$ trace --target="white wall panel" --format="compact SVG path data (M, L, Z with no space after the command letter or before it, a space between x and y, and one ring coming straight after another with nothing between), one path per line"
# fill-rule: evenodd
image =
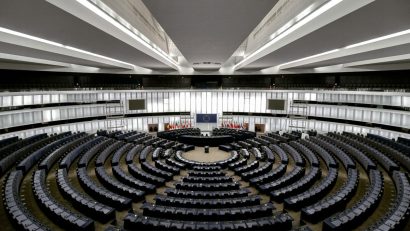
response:
M342 94L328 93L307 93L267 91L191 91L163 91L123 92L87 93L77 94L72 92L64 94L60 93L41 94L35 93L31 95L25 93L21 96L15 95L12 96L2 95L2 105L18 104L30 104L42 102L45 103L49 102L56 103L62 100L81 101L104 100L138 98L145 98L147 101L147 109L137 112L160 112L189 111L193 113L215 113L222 114L223 111L252 112L270 113L270 111L266 110L266 100L269 98L290 98L310 100L315 99L319 100L342 101L352 98L359 101L368 102L382 101L382 103L392 102L391 98L397 103L407 104L408 97L377 95ZM397 126L408 126L407 118L406 112L395 110L397 111L351 107L347 107L328 105L311 105L309 109L309 116L327 117L368 122ZM32 120L28 119L26 115L24 117L28 123L54 121L60 119L66 119L102 115L103 111L92 109L79 105L80 109L70 109L66 111L62 109L58 112L54 110L51 115L45 111L40 122L39 116L31 116ZM279 111L272 111L271 113L283 113ZM7 126L13 126L13 123L7 123ZM129 113L135 113L135 111L127 111ZM15 114L19 113L17 109ZM15 120L20 123L18 119Z
M75 102L93 102L95 101L127 99L134 97L139 98L146 97L148 92L155 92L159 93L164 92L182 92L177 90L137 91L129 90L131 91L76 91L44 92L8 92L0 93L1 101L1 107L37 104ZM260 91L244 90L246 91L225 90L225 92L233 92L238 93L242 92L249 93L253 93L258 92L263 94L261 98L268 98L263 95L269 93L271 98L287 98L303 100L335 102L359 103L363 103L379 105L386 105L410 107L410 93L390 92L380 92L340 91L325 91L321 92L309 91L289 91L283 90L267 91L269 90ZM201 92L201 90L184 90L183 92L191 93L196 92ZM222 90L207 90L209 93L219 92ZM13 97L11 99L6 97Z
M382 112L381 115L381 123L384 124L391 124L391 119L390 114L386 112Z
M40 95L34 95L32 96L33 98L32 104L41 104L43 103L42 96L43 95L38 94ZM66 101L62 101L64 102L67 101L67 95L63 94L65 95L63 95L59 98L64 98L62 99ZM25 105L29 105L31 104L27 104Z
M220 113L219 112L218 107L217 109L218 103L217 103L218 101L218 94L217 92L213 92L211 93L210 91L211 97L211 113L216 114Z
M52 121L52 119L51 110L44 110L42 111L43 115L43 122L48 122Z
M156 92L153 92L152 95L152 103L151 101L152 105L152 112L154 112L154 113L158 112L158 97Z
M371 116L372 112L368 110L363 110L363 118L362 116L363 121L372 121L371 118Z
M238 95L238 112L245 112L244 101L245 103L245 97L243 92L239 92Z
M233 104L233 93L231 92L227 92L226 95L223 100L227 102L225 102L226 107L223 108L223 111L227 111L231 112L234 111Z
M246 112L250 112L250 94L249 92L245 92L244 95L244 104L245 106L244 111Z
M186 106L185 108L186 100L186 96L185 92L180 92L179 95L179 100L180 104L179 107L179 111L185 111L186 109L185 110Z
M408 128L410 128L410 115L403 115L403 121L402 119L403 127Z
M357 121L362 121L363 119L363 113L361 109L356 109L358 110L354 110L354 120ZM336 116L335 118L337 118Z
M402 102L404 107L409 107L410 109L410 96L404 96L406 97L402 97L402 101L404 102ZM396 97L398 97L397 95Z
M261 112L266 112L267 110L267 94L268 93L264 92L259 93L261 94L260 103L261 101L260 107L259 105L260 111Z
M191 101L192 103L191 98L191 94L192 96L191 92L187 92L185 93L186 97L185 100L186 104L184 105L186 105L184 111L191 111L192 106Z
M50 97L51 99L50 94L43 94L42 97L42 103L40 104L49 104L50 102ZM78 102L79 101L73 100L74 102ZM14 102L13 103L14 105Z
M19 106L24 105L23 101L23 97L21 96L13 96L13 99L12 106Z
M210 113L215 113L216 111L214 112L212 109L212 93L210 92L206 92L206 109L205 113L212 114Z
M256 111L256 93L254 92L250 92L250 110L248 111L252 112Z
M26 96L22 96L24 97L23 101L23 105L29 105L33 104L33 96L29 95L24 95Z
M83 105L79 107L74 106L64 107L53 107L42 109L30 109L11 111L0 112L0 122L1 120L0 128L6 128L26 125L38 123L44 123L53 121L75 119L80 118L101 116L105 116L105 105Z
M196 92L195 94L195 98L194 107L196 108L196 112L198 113L202 113L203 112L202 109L201 101L202 103L201 97L202 99L202 93L200 92Z
M294 99L340 103L361 103L379 105L387 105L405 107L410 107L410 94L397 92L359 92L337 91L323 91L319 92L309 91L290 91L280 90L276 91L228 90L175 90L135 91L72 91L50 92L8 92L0 93L0 107L47 104L54 103L90 102L110 100L147 99L147 109L138 111L126 111L127 113L158 112L167 112L190 111L193 117L196 113L216 113L221 116L224 111L245 112L276 113L284 113L277 111L273 112L266 109L266 100L271 98L284 99ZM308 116L327 117L346 120L351 120L395 126L399 127L410 128L410 112L401 110L390 110L378 108L353 107L313 104L309 106ZM28 109L0 112L1 128L61 120L104 115L104 105L77 105L79 106L36 109ZM280 119L275 122L271 120L266 122L270 129L285 129L287 125L286 121ZM131 128L147 129L144 120L130 122ZM318 126L323 130L330 130L330 126L317 123L312 128ZM344 128L354 131L356 128L345 126ZM241 122L248 117L241 117ZM256 123L254 119L248 122ZM340 129L339 125L334 129Z
M222 115L223 109L223 93L221 92L217 92L217 113L218 115Z
M233 110L231 110L229 111L240 112L239 105L239 96L238 92L233 92L233 94L232 101L228 101L228 103L232 103L233 105Z

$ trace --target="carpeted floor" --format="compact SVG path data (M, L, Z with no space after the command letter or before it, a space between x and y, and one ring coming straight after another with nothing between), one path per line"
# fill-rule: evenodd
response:
M190 151L182 154L183 157L189 160L203 162L216 162L224 160L229 159L231 155L227 152L219 150L218 147L210 147L209 153L205 153L204 151L204 147L195 147L195 150Z

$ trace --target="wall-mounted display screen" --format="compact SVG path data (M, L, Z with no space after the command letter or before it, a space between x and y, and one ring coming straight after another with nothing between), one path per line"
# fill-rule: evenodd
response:
M196 122L199 123L217 123L217 114L197 114L196 117Z
M146 108L145 99L133 99L135 100L131 100L127 101L129 102L129 110L145 110Z
M268 99L267 108L269 110L285 110L285 100L272 99Z

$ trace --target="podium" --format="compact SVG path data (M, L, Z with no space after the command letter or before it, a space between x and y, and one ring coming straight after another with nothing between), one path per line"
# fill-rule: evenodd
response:
M209 146L206 146L204 147L205 153L209 153Z
M225 144L234 142L234 138L233 137L229 135L217 136L198 136L186 135L182 135L178 137L178 142L186 144L189 144L202 147L207 146L213 147L217 147L222 144Z

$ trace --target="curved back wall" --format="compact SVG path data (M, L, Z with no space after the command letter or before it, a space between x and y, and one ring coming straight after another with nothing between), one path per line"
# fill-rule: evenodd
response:
M248 122L252 130L255 123L266 123L266 130L286 130L288 122L285 117L289 112L289 107L292 101L307 101L308 105L307 114L310 118L307 128L322 131L350 131L380 133L388 137L407 136L410 128L410 93L396 92L325 91L244 90L129 90L125 91L63 91L29 92L8 92L0 93L0 128L2 132L1 136L10 136L9 131L13 131L13 134L22 133L16 129L27 125L40 124L42 128L48 125L43 123L52 123L52 127L56 128L65 124L89 124L89 120L98 120L103 124L96 126L80 126L89 131L104 128L103 119L105 115L105 108L107 104L114 103L119 100L126 102L130 99L146 99L146 110L125 110L125 114L129 117L128 129L147 130L147 124L152 123L160 124L159 130L163 129L163 123L178 121L179 117L174 115L180 113L190 113L193 117L198 113L223 115L227 113L232 115L236 121ZM287 102L285 110L267 110L267 99L283 99ZM143 115L148 115L143 118L135 118ZM84 119L81 121L74 121L77 119Z

